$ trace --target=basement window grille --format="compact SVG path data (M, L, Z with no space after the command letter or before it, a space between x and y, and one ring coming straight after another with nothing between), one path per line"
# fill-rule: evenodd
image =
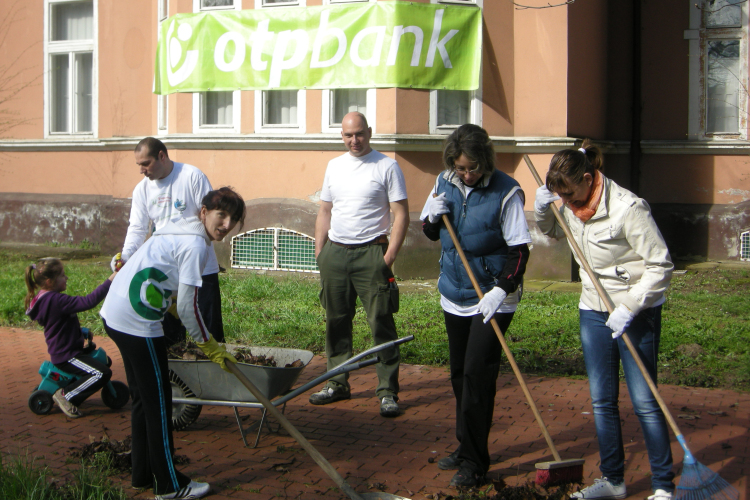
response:
M259 228L233 237L231 243L231 268L305 272L319 272L314 254L315 244L314 238L302 233L282 228Z
M746 261L750 261L750 231L746 231L741 233L740 237L741 245L740 252L741 260Z

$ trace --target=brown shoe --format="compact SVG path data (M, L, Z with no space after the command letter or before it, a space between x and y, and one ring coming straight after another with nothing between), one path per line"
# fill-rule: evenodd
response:
M65 398L64 394L62 389L58 389L53 396L53 400L68 417L73 418L78 418L83 416L83 414L78 408Z

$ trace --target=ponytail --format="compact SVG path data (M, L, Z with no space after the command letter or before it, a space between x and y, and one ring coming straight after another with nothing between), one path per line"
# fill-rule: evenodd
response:
M37 263L27 266L25 270L24 276L27 289L27 293L24 300L25 308L28 309L37 292L37 288L41 288L47 280L55 280L60 276L63 271L63 265L59 258L42 258L37 261Z
M555 154L550 162L550 166L546 178L546 182L547 188L551 191L568 188L581 183L586 172L595 177L595 171L603 171L603 155L600 149L592 143L590 139L584 139L580 149L565 149Z

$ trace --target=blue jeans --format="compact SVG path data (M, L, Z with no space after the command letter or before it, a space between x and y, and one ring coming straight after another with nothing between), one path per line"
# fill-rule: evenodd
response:
M600 468L602 475L617 484L624 480L624 451L618 403L619 391L619 366L622 361L625 378L633 405L643 431L651 468L653 489L674 490L669 430L664 415L622 338L612 339L612 330L605 325L609 315L605 312L580 310L580 334L589 382L600 454ZM645 310L638 314L626 331L653 380L656 381L658 353L661 327L661 305Z

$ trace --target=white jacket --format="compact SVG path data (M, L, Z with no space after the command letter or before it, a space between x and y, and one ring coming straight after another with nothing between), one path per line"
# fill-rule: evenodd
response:
M590 220L584 223L565 205L560 209L586 259L615 306L623 304L635 314L656 304L662 297L670 282L674 267L665 242L652 216L647 202L602 175L604 184L603 194L595 214ZM580 276L583 287L581 301L592 310L607 311L585 269L581 265ZM534 212L539 229L545 234L558 239L565 237L552 212L549 208L545 213ZM581 262L575 254L576 261Z

